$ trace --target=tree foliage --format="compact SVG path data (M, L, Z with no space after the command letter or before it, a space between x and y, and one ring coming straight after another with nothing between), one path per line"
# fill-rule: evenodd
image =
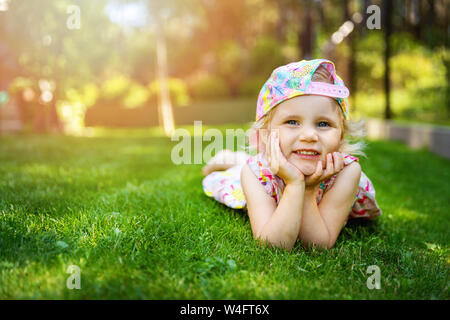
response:
M26 86L38 92L40 78L55 82L54 101L67 105L81 102L86 108L100 104L118 104L125 108L137 108L156 103L156 32L165 32L168 51L168 69L171 92L178 105L186 105L190 98L222 98L226 96L255 95L275 66L304 58L305 12L310 13L315 58L323 57L323 47L344 22L358 12L365 18L366 4L381 4L381 0L366 1L360 0L304 0L168 0L164 1L150 0L77 0L42 0L38 1L10 1L8 12L0 12L0 34L5 40L7 58L2 56L0 66L3 76L10 74L10 89L15 95ZM449 55L447 30L448 22L445 13L449 6L444 0L401 1L393 3L392 70L392 84L398 98L394 101L393 110L420 109L419 101L430 110L439 110L448 104ZM347 38L335 47L331 57L345 81L351 78L349 63L354 58L355 95L360 94L357 106L361 112L369 110L363 94L373 101L383 101L375 96L382 94L384 69L383 56L384 45L383 30L368 30L362 21ZM127 23L127 10L137 2L145 17L143 24ZM81 24L79 29L68 28L67 23L72 14L67 9L74 4L80 9ZM123 21L111 19L111 8L115 8L117 16L123 15ZM162 21L163 31L157 28L157 21ZM0 55L5 51L0 45ZM424 94L416 98L418 91ZM423 97L429 97L426 104ZM435 111L442 118L442 112Z

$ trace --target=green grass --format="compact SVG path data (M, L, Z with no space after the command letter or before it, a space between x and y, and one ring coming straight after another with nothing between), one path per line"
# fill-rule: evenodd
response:
M253 241L248 217L241 211L231 210L205 196L201 187L200 165L174 166L170 160L171 147L176 143L158 135L158 130L124 131L120 134L104 131L94 137L32 136L0 136L0 299L448 299L449 268L449 161L425 151L411 151L402 143L371 141L367 150L369 159L361 159L362 168L375 185L378 202L384 213L376 222L350 222L342 232L335 247L329 251L305 250L298 244L290 254L283 250L260 247ZM81 290L66 289L67 269L70 264L81 267ZM369 290L366 285L369 265L377 265L381 272L381 290Z

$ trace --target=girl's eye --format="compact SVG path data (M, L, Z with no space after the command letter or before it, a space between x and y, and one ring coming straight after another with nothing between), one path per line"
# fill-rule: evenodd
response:
M297 125L298 123L298 121L294 120L289 120L285 122L288 124L293 125Z
M324 121L320 121L322 122L319 122L318 126L321 127L325 127L329 126L329 123Z

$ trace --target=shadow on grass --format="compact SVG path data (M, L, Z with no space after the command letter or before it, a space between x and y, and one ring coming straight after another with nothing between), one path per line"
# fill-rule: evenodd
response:
M348 220L343 230L350 229L355 231L359 233L363 230L373 233L377 233L379 230L379 218L372 220L360 218L361 219L355 218L353 218Z

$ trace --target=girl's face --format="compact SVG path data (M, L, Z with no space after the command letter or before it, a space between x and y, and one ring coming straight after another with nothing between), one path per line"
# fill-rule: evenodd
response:
M285 101L278 105L275 110L269 123L268 130L278 129L281 150L286 159L306 175L311 175L315 170L318 161L321 160L324 169L326 165L326 158L327 154L337 151L343 142L343 131L339 107L333 98L316 95L302 95Z

